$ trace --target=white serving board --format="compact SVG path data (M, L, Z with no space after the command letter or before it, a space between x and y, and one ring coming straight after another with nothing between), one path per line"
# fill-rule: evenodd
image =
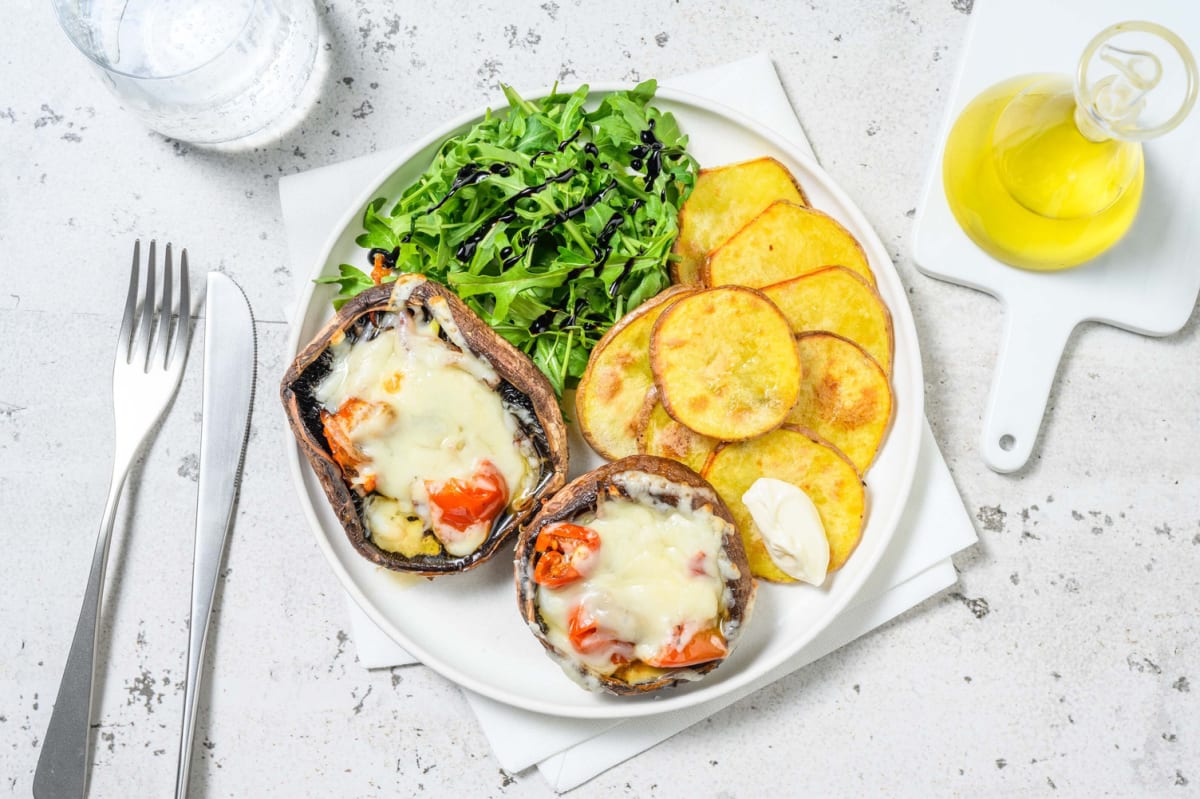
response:
M1096 321L1146 335L1162 336L1178 331L1188 319L1200 290L1200 110L1194 110L1181 127L1145 145L1146 183L1140 212L1128 235L1110 251L1086 265L1061 272L1033 272L1007 266L981 251L957 225L946 202L942 181L942 156L948 131L966 104L982 90L1008 77L1029 73L1073 73L1080 54L1093 36L1113 23L1137 18L1156 22L1176 32L1195 54L1200 54L1200 3L1175 0L1074 0L1048 3L1043 0L975 0L960 74L947 108L915 220L914 254L918 269L926 275L986 292L1004 304L1005 327L982 429L981 448L985 462L999 473L1020 470L1032 453L1061 356L1071 332L1080 322Z

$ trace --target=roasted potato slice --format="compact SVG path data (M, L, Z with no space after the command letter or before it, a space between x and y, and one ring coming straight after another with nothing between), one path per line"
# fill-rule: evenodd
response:
M858 344L890 375L894 346L892 323L890 313L877 292L859 275L841 266L832 266L760 289L782 310L796 334L814 331L827 331L844 337Z
M648 391L654 385L648 357L651 331L660 314L673 302L694 291L683 287L672 287L652 298L624 316L594 347L586 370L578 386L576 396L576 417L584 437L596 452L609 460L637 454L637 421Z
M800 398L788 416L787 423L810 429L840 449L862 475L870 466L885 435L892 416L893 396L887 375L875 360L855 343L831 333L815 332L799 335L797 339L803 370Z
M766 157L700 171L691 194L679 213L680 232L673 251L679 257L671 265L672 279L676 284L699 285L701 281L700 271L704 260L710 252L775 200L786 200L803 205L808 205L803 191L789 170L775 159Z
M767 551L761 534L741 498L759 477L770 477L785 481L805 491L816 506L830 545L830 572L840 568L855 548L861 536L865 509L865 490L853 465L839 450L803 428L785 426L760 438L719 447L704 471L704 477L712 484L729 508L741 533L753 575L777 582L796 582L775 565Z
M715 439L699 434L670 417L658 398L657 389L652 388L648 398L651 402L638 424L638 445L640 453L667 458L682 463L697 472L701 472L711 454L720 442Z
M774 304L758 291L738 286L725 287L696 292L672 304L656 321L650 340L650 362L655 384L665 410L672 418L701 435L727 441L749 439L781 425L798 397L801 373L796 345L786 319Z
M772 204L711 253L703 269L704 284L708 286L735 285L762 287L800 276L830 265L843 266L861 275L874 287L875 281L864 251L859 243L841 224L825 213L790 202L779 201Z

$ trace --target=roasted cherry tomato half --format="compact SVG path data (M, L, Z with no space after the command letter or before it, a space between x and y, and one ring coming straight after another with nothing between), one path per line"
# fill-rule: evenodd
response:
M508 505L509 493L505 479L492 462L484 459L479 469L468 481L456 478L437 483L427 482L426 487L435 523L449 527L460 532L482 522L490 523Z
M660 650L657 655L646 661L649 665L662 668L675 668L694 665L722 658L727 654L728 650L724 637L718 628L713 627L698 631L685 641L681 639L685 633L683 625L678 625L674 632L674 639Z
M630 662L633 652L633 644L618 639L610 632L600 627L580 604L572 609L568 621L568 634L571 644L579 653L592 655L607 654L613 664L624 664Z
M590 528L566 522L559 522L543 526L535 542L535 553L540 553L534 567L534 582L550 588L557 588L575 581L585 574L593 557L600 547L599 535Z

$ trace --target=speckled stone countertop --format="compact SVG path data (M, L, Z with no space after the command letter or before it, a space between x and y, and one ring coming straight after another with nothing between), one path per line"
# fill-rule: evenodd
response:
M286 359L282 311L293 285L280 227L278 177L401 144L493 96L500 79L522 87L671 75L768 51L823 165L858 203L892 252L912 303L923 351L928 417L980 533L980 544L955 557L961 584L854 643L584 785L575 796L947 795L1185 796L1200 792L1200 333L1200 313L1177 335L1156 341L1101 326L1082 327L1070 340L1034 460L1014 477L992 474L977 455L976 441L1001 328L1001 307L986 296L924 278L910 259L911 220L971 9L971 0L884 2L476 2L465 19L460 3L336 0L322 5L330 66L318 104L302 126L275 143L242 153L210 152L151 134L120 110L58 30L48 2L8 2L0 36L0 500L4 574L0 614L0 795L27 796L73 629L104 497L111 456L109 377L132 237L170 239L191 249L194 273L223 269L244 285L259 318L259 395L238 514L219 591L198 729L194 796L546 796L550 791L536 771L510 775L499 768L457 688L422 666L369 673L357 665L345 628L345 600L301 516L281 457L281 416L272 399ZM101 687L96 705L93 797L168 796L173 784L181 705L201 398L197 357L119 512L103 631Z

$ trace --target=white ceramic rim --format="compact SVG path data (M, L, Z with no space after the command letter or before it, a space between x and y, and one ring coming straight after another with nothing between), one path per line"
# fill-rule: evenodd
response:
M556 704L515 696L463 673L452 664L439 661L406 636L376 608L342 566L318 517L305 485L300 450L289 430L286 434L287 463L305 515L320 548L342 586L373 623L425 665L464 688L510 706L554 716L589 719L646 717L685 708L726 695L765 675L807 645L849 606L880 562L894 536L905 507L903 502L896 504L890 516L879 523L881 541L874 550L864 553L868 561L805 634L769 658L758 658L751 667L706 689L670 696L656 696L654 702L615 703L583 708L564 708ZM903 325L908 331L904 357L914 371L912 391L896 407L887 443L905 452L899 488L901 497L910 495L919 453L924 400L922 368L916 331L903 285L884 245L861 211L814 159L779 134L738 111L700 96L659 86L654 96L722 117L761 136L809 170L846 211L856 229L864 232L862 244L871 263L887 265L884 270L877 270L877 279L888 281L901 302L889 304L894 330ZM289 359L299 352L303 313L311 304L316 285L311 281L322 274L333 249L347 227L358 222L363 207L375 198L380 187L395 172L424 149L483 117L486 111L503 112L508 106L499 104L464 113L403 149L372 185L351 205L331 232L309 272L310 280L298 303L288 339L287 350ZM626 83L589 84L589 94L600 95L633 88ZM897 433L896 420L902 412L918 416L907 425L908 441L891 440ZM548 89L523 96L537 100L551 93Z

